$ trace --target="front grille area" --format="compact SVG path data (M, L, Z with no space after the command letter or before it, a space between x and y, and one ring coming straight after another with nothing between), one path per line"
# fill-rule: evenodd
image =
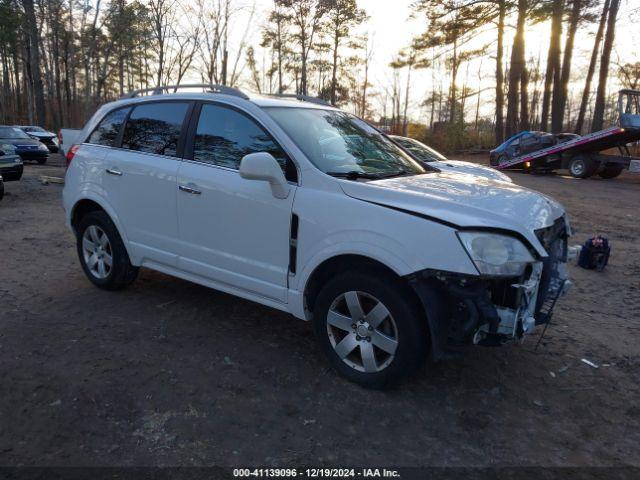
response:
M549 298L556 298L564 282L564 265L567 260L567 234L565 218L560 216L551 226L541 229L535 231L537 237L545 249L548 255L543 261L543 269L538 294L536 308L536 315L538 314L542 306Z

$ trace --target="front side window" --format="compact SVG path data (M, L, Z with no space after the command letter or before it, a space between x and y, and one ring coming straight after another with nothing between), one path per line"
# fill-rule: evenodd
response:
M112 146L116 146L118 136L123 123L130 108L123 108L111 112L104 117L104 118L89 137L87 143L99 145Z
M210 104L204 104L201 110L194 142L193 160L239 170L241 159L246 155L259 152L267 152L274 156L287 176L287 168L288 160L286 154L267 132L245 115L235 110L221 106Z
M157 103L141 104L134 108L126 124L123 136L122 148L168 156L177 156L178 143L183 122L190 103L174 102Z
M424 169L398 146L365 122L356 117L340 111L298 107L266 107L265 109L285 131L316 167L325 173L337 176L352 176L377 178L397 175L426 173Z

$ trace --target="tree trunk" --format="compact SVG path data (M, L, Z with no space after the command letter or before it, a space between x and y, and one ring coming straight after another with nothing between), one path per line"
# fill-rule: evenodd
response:
M282 20L278 19L277 27L278 31L277 50L278 74L278 93L281 94L283 93L283 85L282 56L283 58L282 51L282 33L281 28L282 28L281 24Z
M23 0L26 24L28 32L30 47L29 52L30 70L32 78L33 88L33 92L35 103L35 119L37 123L45 124L46 118L43 84L40 67L39 38L38 28L35 16L33 0Z
M540 126L541 130L546 131L548 128L548 123L550 110L552 87L555 95L556 88L560 88L560 47L562 32L562 17L564 6L564 0L554 0L553 4L552 17L551 33L545 78Z
M456 107L456 100L457 92L456 85L458 69L459 63L458 64L457 43L457 38L455 38L453 44L452 70L451 72L450 101L449 121L451 124L455 123Z
M403 136L407 137L408 127L408 116L407 118L410 87L411 72L412 68L412 63L409 63L408 67L406 87L405 94L404 106L403 117L403 129L402 127Z
M338 49L340 41L339 30L338 25L335 25L334 40L333 48L332 69L332 75L330 96L330 100L332 105L336 105L337 74L338 58ZM337 12L336 15L340 15Z
M575 133L581 134L589 101L592 80L594 74L601 42L603 35L610 3L610 0L605 0L602 13L600 19L599 25L594 42L594 46L592 52L580 105L578 117L576 122Z
M504 34L506 11L506 0L499 0L498 32L496 62L496 116L495 133L496 145L501 144L504 140L504 71L503 67L504 45ZM478 94L478 103L480 100L480 94Z
M610 9L608 15L607 27L600 66L599 79L593 116L592 128L592 132L602 130L604 122L606 88L611 52L615 37L615 29L620 0L611 0Z
M552 133L560 133L563 129L564 117L568 93L568 84L570 79L572 58L573 53L575 36L580 16L582 4L582 0L573 0L571 15L565 45L562 65L560 85L558 98L553 98L552 119Z
M529 76L526 64L523 57L523 66L520 79L520 124L519 126L520 130L529 130L530 128L529 108L528 91L528 86ZM523 46L523 52L524 50L524 44Z
M520 89L521 84L526 85L526 81L523 83L523 76L525 71L524 58L524 34L527 6L527 0L518 0L518 14L516 30L513 43L509 73L509 84L507 114L506 135L508 138L518 132L518 123L519 103L521 102Z

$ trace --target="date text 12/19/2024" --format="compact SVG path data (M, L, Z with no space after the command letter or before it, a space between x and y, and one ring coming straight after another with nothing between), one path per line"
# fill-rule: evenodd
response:
M237 478L298 478L296 477L305 478L401 478L397 470L382 468L299 468L237 468L233 470L233 476Z

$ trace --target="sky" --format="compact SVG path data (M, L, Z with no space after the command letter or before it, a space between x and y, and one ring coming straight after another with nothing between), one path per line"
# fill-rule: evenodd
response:
M358 0L359 6L365 9L370 19L356 33L368 33L372 40L374 52L370 71L372 82L379 90L381 86L390 87L392 82L390 63L398 51L410 44L412 38L421 33L425 27L425 21L420 18L410 20L412 0ZM616 47L612 56L612 63L621 62L640 61L640 0L623 0L618 19ZM574 77L571 82L576 91L581 90L583 82L579 72L586 69L590 56L597 24L578 29L573 66ZM544 68L549 36L550 22L528 26L526 37L527 53L528 57L539 58ZM409 114L415 118L424 114L424 108L420 107L427 91L431 90L431 73L427 71L415 71L412 76ZM478 72L482 61L480 88L494 84L495 60L490 54L469 63L469 84L477 88ZM255 3L255 12L252 23L257 27L250 29L251 43L255 45L259 43L261 26L265 24L267 15L273 4L272 0L237 0L247 5L247 13ZM495 41L495 30L477 39L478 45ZM513 29L507 29L505 41L507 42L505 60L507 60ZM461 68L459 79L460 83L464 82L467 66ZM480 113L486 115L492 113L486 109L491 107L490 102ZM246 22L239 18L237 24L244 28ZM618 89L613 81L610 87Z

